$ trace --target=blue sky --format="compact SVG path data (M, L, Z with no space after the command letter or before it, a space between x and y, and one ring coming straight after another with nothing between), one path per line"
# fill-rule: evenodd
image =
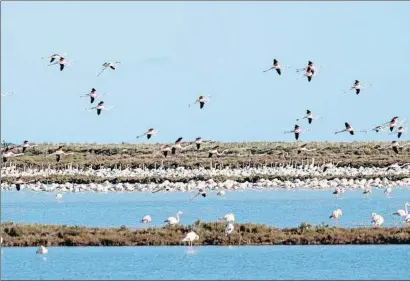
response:
M5 2L1 2L1 91L16 93L1 99L1 138L11 142L21 142L26 139L35 142L144 142L134 138L152 126L161 131L151 142L172 142L181 135L187 141L199 136L220 141L293 141L293 134L283 134L284 130L292 129L297 118L303 116L307 108L324 118L309 126L311 131L301 135L301 141L394 140L394 136L383 133L358 134L352 137L348 133L333 135L347 121L356 129L366 129L388 120L396 115L410 120L410 100L408 91L410 51L409 16L410 2L143 2ZM106 105L117 107L100 115L83 110L90 106L88 99L78 96L88 93L92 87L108 95L102 97ZM77 62L60 73L58 66L50 67L41 58L55 52L68 53L67 58ZM311 83L297 77L295 69L305 66L308 60L323 66ZM356 78L364 84L373 83L373 87L357 96L353 92L344 95L341 90L348 88ZM292 69L284 69L282 77L273 72L261 73L270 66L274 57L283 65L289 64ZM95 78L103 62L117 60L123 62L116 71L105 71L100 78ZM188 104L195 100L200 93L214 97L201 111L198 107L188 108ZM307 121L297 123L307 128ZM401 137L408 141L409 133Z

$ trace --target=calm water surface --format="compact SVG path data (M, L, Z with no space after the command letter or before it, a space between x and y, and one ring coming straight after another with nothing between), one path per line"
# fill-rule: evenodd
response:
M78 280L93 279L123 279L179 280L198 279L218 280L225 279L260 279L312 279L317 279L396 280L410 280L410 246L275 246L237 247L213 247L194 247L195 253L188 252L187 247L60 247L56 248L50 247L48 255L40 256L35 254L36 248L3 248L1 258L1 280L74 279Z
M152 225L157 226L162 225L164 220L170 216L175 216L179 209L185 214L181 216L181 224L191 224L198 218L204 221L214 221L219 217L229 212L234 212L237 222L246 222L263 223L278 227L294 227L305 221L312 224L333 223L329 218L330 213L337 208L342 208L343 216L340 222L340 226L347 227L370 226L371 213L375 212L382 215L385 220L385 226L398 225L399 219L390 215L398 209L403 209L406 201L410 202L410 188L395 188L390 200L383 195L384 189L374 190L369 199L365 199L361 190L347 190L342 199L337 200L330 190L315 191L302 189L289 191L281 189L265 191L250 190L227 192L225 198L218 197L215 192L209 193L206 198L198 197L191 201L192 193L103 193L65 193L61 202L55 200L56 193L52 193L25 191L13 191L1 192L1 221L12 221L16 222L98 226L110 226L117 227L124 225L133 228L145 227L138 223L144 215L149 214L152 218Z

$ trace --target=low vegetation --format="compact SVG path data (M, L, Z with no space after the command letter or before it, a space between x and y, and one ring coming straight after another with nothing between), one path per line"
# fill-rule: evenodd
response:
M410 227L396 228L358 228L348 229L332 227L324 224L316 226L305 223L296 228L286 228L280 229L258 224L236 224L235 229L230 236L225 236L224 231L225 224L220 223L196 221L193 225L185 226L170 226L159 228L130 229L125 226L118 228L91 228L78 226L27 224L16 224L9 222L1 223L1 235L3 239L3 246L10 247L22 247L43 245L48 246L168 246L184 245L181 241L189 231L193 230L200 236L199 241L195 241L194 245L330 245L357 244L410 244Z

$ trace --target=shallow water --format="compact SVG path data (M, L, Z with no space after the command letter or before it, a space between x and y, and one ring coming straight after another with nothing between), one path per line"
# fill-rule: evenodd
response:
M122 225L133 228L144 227L139 222L144 215L149 214L153 220L151 225L158 226L163 225L163 221L170 216L175 216L178 210L185 212L181 217L181 224L191 224L198 218L202 221L214 221L219 217L229 212L234 212L237 222L241 223L245 222L262 223L278 227L295 227L304 221L313 224L319 224L323 222L333 224L329 217L330 213L337 208L341 208L343 212L339 225L343 227L349 227L370 226L371 213L375 212L382 215L385 220L384 226L399 225L399 218L390 215L398 209L403 209L406 201L410 202L410 188L394 188L392 198L385 198L383 189L374 189L369 199L365 198L361 190L347 190L341 199L336 199L330 190L310 190L306 189L292 190L250 190L226 192L225 198L218 197L215 192L209 193L206 198L198 197L191 201L192 193L183 193L179 192L165 193L65 193L61 202L55 200L55 193L24 191L1 191L1 221L12 221L16 222L98 226L113 226L118 227Z
M195 253L188 252L187 247L60 247L56 248L50 247L48 255L40 256L35 254L36 248L3 248L1 258L1 280L69 279L84 280L111 279L121 280L130 279L171 280L206 279L211 280L232 279L257 279L261 280L284 279L317 279L396 280L410 280L410 246L282 246L194 247Z

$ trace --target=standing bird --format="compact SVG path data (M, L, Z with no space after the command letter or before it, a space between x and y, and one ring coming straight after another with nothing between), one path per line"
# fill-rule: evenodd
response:
M207 99L203 96L201 95L193 104L189 104L189 108L190 107L196 104L197 103L201 104L200 105L200 109L202 109L204 107L205 103L209 102L211 97L212 96L208 96L208 99Z
M56 200L59 201L63 198L63 195L60 193L59 192L56 196Z
M370 187L366 187L364 191L363 192L363 193L366 197L367 199L369 197L372 191Z
M231 222L229 222L226 226L224 231L225 235L226 236L230 235L234 230L234 224Z
M23 153L14 153L13 150L14 149L18 147L10 147L12 148L6 147L4 151L3 150L2 160L3 158L3 163L5 163L6 162L8 158L13 157L15 157L20 156L25 154Z
M382 216L375 213L372 213L372 218L371 222L373 226L374 227L378 228L379 226L380 228L384 221L384 218Z
M114 108L114 106L108 107L110 108L105 108L104 105L104 101L100 101L97 106L86 109L87 110L91 110L96 109L97 111L97 115L100 115L102 111L102 110L106 110L108 111L113 108Z
M114 62L107 62L103 63L102 68L102 69L97 75L98 78L103 72L105 70L108 68L113 69L111 70L115 70L117 66L117 64L119 64L122 62L116 61Z
M96 89L94 88L92 88L89 94L80 96L81 97L90 97L90 102L91 104L94 103L95 99L98 97L104 96L106 94L101 93L97 95Z
M54 155L56 155L56 162L58 163L61 159L61 155L71 155L75 153L73 152L71 152L67 153L62 150L62 148L66 145L62 145L60 146L51 153L52 154L47 155L47 157Z
M183 212L179 211L178 210L176 217L169 217L167 220L163 221L169 225L175 225L179 223L180 219L179 215L183 215Z
M40 254L43 255L48 253L48 249L45 247L41 245L36 252L36 254Z
M402 209L400 209L393 213L392 215L396 215L400 217L404 217L408 215L409 214L408 209L407 207L410 206L410 205L407 201L404 206L404 210Z
M150 128L148 131L143 134L136 137L137 139L146 135L148 140L153 136L157 135L155 134L159 132L159 130L155 130L154 128Z
M300 119L307 119L309 124L311 124L313 120L322 119L322 117L318 116L314 116L310 110L308 110L307 109L306 114L303 118ZM299 121L299 119L296 119L296 121Z
M391 197L392 189L391 187L387 187L384 192L385 196L388 198L390 198Z
M336 219L336 222L338 222L339 218L342 217L343 214L341 209L339 207L338 209L334 210L329 217L329 219L333 219L332 218Z
M344 193L345 192L344 188L337 187L333 192L333 195L336 195L336 198L339 199L339 195Z
M266 72L269 71L273 69L275 69L279 76L280 74L281 76L281 67L277 59L273 59L273 63L272 67L262 72ZM289 68L289 65L285 65L284 68Z
M219 145L214 146L211 150L210 150L208 154L208 158L210 158L214 155L220 156L229 151L228 149L223 150L220 154L217 149L219 148Z
M295 125L294 130L290 131L285 131L284 134L293 133L294 133L295 138L296 142L299 138L300 134L306 131L308 131L311 129L307 128L303 130L301 128L299 125Z
M195 231L189 231L191 232L187 233L186 237L182 239L182 242L187 242L189 243L189 247L192 249L192 245L194 241L199 240L199 235L194 232Z
M147 215L146 215L142 218L141 223L142 223L146 224L151 222L152 221L151 216Z
M22 143L24 144L20 147L22 147L22 151L24 154L27 148L38 146L37 145L33 145L29 144L29 142L30 141L26 140Z
M229 223L229 222L234 223L235 221L235 217L233 213L227 213L229 214L225 214L223 217L219 218L218 219L218 220L223 221Z

